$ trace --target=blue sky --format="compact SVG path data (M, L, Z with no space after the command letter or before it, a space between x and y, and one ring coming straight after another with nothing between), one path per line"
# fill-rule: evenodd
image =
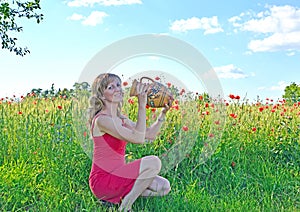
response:
M64 1L42 1L41 6L44 19L39 25L32 20L23 20L18 23L24 27L24 31L18 34L18 45L30 47L32 53L22 58L4 50L0 50L0 70L1 74L0 97L25 94L33 88L49 89L54 82L56 88L70 88L79 78L80 74L90 59L105 47L119 40L132 36L153 33L169 35L186 42L198 49L209 62L216 72L222 85L224 95L234 94L253 100L258 96L262 99L267 97L277 99L283 95L285 87L293 82L300 83L300 2L296 0L273 0L262 1L254 0L250 1L230 0L225 1L213 0L208 1L196 0L68 0ZM156 58L149 62L156 65L155 69L163 69L166 64L162 58ZM185 79L192 85L193 77L188 75L184 72L174 74L178 79ZM135 69L134 60L124 66L124 72ZM176 64L170 63L169 67L177 67Z

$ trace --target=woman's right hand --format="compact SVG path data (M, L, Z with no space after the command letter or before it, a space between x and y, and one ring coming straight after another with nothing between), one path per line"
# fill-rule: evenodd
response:
M137 92L138 102L140 106L146 106L147 100L147 96L148 90L150 86L150 84L140 83L139 82L136 88Z

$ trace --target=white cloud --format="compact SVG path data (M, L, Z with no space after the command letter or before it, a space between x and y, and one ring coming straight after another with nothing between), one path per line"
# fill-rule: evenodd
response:
M104 12L98 11L94 11L83 21L82 22L83 25L94 26L99 25L97 24L102 24L103 22L103 18L107 16L109 16Z
M258 87L257 90L264 90L268 89L264 86L260 86L262 87Z
M250 41L248 47L251 51L255 52L278 51L300 51L300 9L289 5L283 6L266 6L267 10L254 14L252 13L242 14L239 16L235 16L227 20L232 23L235 28L243 31L247 31L257 33L263 37ZM248 17L251 20L244 20Z
M295 52L287 52L286 55L289 56L294 56L295 54Z
M74 13L74 14L66 19L71 20L78 21L82 20L81 24L88 26L95 26L103 23L103 19L108 16L108 14L104 12L100 11L94 11L87 17L86 17L82 15Z
M253 40L248 44L248 48L254 52L277 51L285 50L286 51L296 50L300 50L300 30L299 32L283 33L275 33L272 35L263 39L259 40Z
M245 74L241 69L237 67L232 64L231 64L223 66L213 68L216 72L219 78L221 78L230 79L228 78L236 79L249 77L249 75ZM254 76L254 73L252 73L251 76Z
M270 89L272 91L284 91L284 90L288 85L289 87L289 83L288 83L284 81L280 81L279 83L278 81L278 84L274 86L271 86Z
M172 22L170 28L172 31L179 32L185 32L191 30L201 29L204 30L204 34L212 34L220 32L223 32L223 30L218 22L218 20L217 16L214 16L210 18L204 17L200 19L201 18L194 17L187 19L175 20L177 21Z
M238 22L242 20L241 17L237 16L236 16L229 18L228 21L233 24L234 27L241 27L241 24L239 23Z
M67 2L67 5L71 7L88 7L88 6L92 7L96 4L102 5L105 6L116 6L125 5L138 4L142 4L142 1L140 0L75 0Z
M80 14L74 13L75 14L71 14L73 15L69 17L66 19L71 20L78 21L86 18L84 16Z
M288 83L284 81L280 81L276 84L278 85L274 85L269 87L263 86L264 87L259 87L258 90L273 91L278 91L283 92L286 87L289 86L289 83Z

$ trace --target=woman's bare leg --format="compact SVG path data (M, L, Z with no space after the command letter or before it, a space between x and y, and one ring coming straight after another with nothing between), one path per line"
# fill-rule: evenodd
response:
M139 196L150 186L154 179L160 171L161 167L161 163L160 159L156 156L147 156L143 158L142 158L140 166L140 173L131 190L123 199L121 204L119 208L119 211L126 211L130 209L131 209L132 205Z
M160 176L156 176L150 185L150 186L140 195L145 197L150 196L162 196L167 195L170 191L171 189L170 184L168 180Z

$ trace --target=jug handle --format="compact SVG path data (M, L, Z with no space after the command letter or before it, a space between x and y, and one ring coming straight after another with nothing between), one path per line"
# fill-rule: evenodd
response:
M148 77L141 77L140 81L141 83L143 79L147 79L153 82L154 82L154 80Z

